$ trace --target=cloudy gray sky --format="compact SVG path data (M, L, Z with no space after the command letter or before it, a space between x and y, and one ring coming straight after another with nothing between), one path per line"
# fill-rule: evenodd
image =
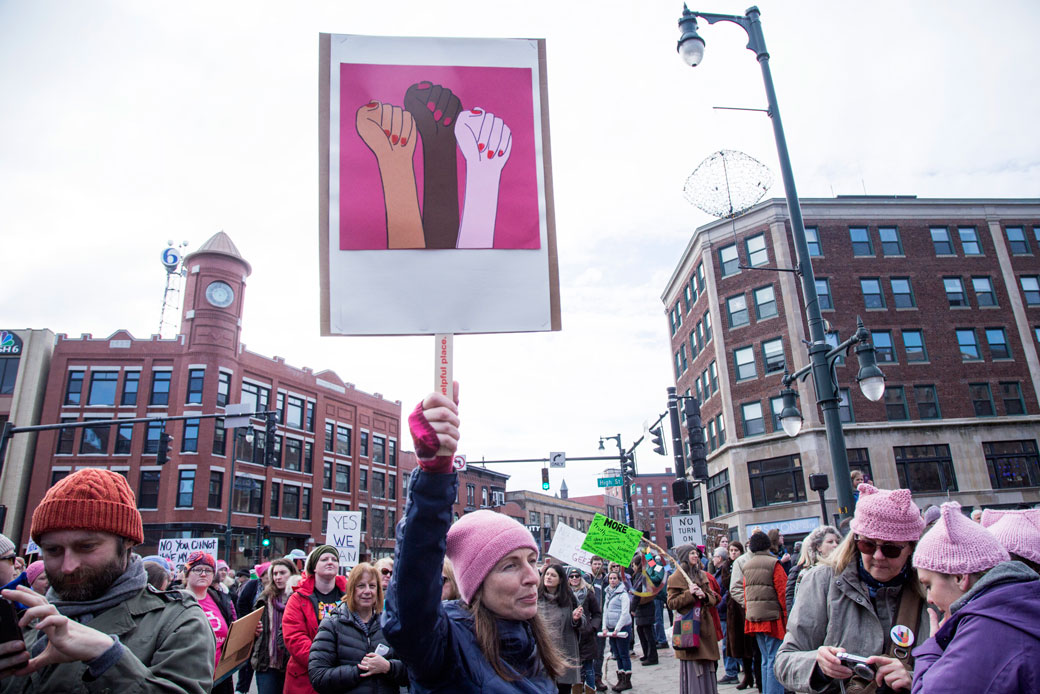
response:
M674 52L681 2L527 0L520 3L456 2L198 2L0 0L0 302L0 326L105 336L122 327L143 338L157 331L164 276L158 257L168 238L198 246L217 230L227 231L255 269L247 288L243 338L249 349L303 366L332 369L362 389L413 404L431 387L431 338L318 338L317 222L317 53L319 32L409 36L544 37L547 41L553 168L564 330L560 333L457 337L456 376L463 386L463 450L471 460L540 456L562 449L572 456L595 455L599 435L621 433L626 444L641 434L643 422L663 411L671 372L667 323L659 295L695 227L712 220L682 199L682 183L699 162L719 148L742 150L777 171L771 125L762 113L713 110L713 106L764 107L761 74L741 29L731 24L700 25L708 46L703 64L691 71ZM1040 196L1040 89L1034 43L1040 4L1029 2L761 1L760 9L799 191L803 197L843 194L915 194L922 197ZM594 492L598 463L571 463L564 474L573 494ZM538 487L538 465L509 465L516 487ZM743 15L747 3L717 0L693 9ZM641 471L660 471L667 464L644 447L638 456ZM778 174L772 197L784 196Z

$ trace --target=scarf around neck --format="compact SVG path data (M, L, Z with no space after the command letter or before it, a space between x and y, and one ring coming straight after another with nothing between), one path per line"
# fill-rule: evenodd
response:
M500 657L519 674L524 677L532 677L541 671L542 667L533 633L527 621L515 621L498 618L496 620L501 649Z
M282 620L288 596L282 595L276 595L270 601L268 609L270 610L269 614L270 636L268 644L268 652L270 667L278 669L284 669L287 658L287 653L279 647L279 636L282 632Z
M874 578L868 573L863 564L861 556L857 556L858 570L858 576L866 586L871 598L876 598L878 590L882 588L897 587L901 586L905 583L909 576L910 561L908 560L899 574L888 581L882 582Z
M102 596L90 601L67 601L60 599L53 587L49 589L46 595L47 600L56 607L61 614L86 624L95 616L125 601L142 591L147 583L147 575L142 560L134 553L126 570L107 590Z

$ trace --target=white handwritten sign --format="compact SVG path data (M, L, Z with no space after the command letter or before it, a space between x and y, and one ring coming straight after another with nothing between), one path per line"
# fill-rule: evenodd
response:
M341 567L353 567L359 563L361 535L361 511L328 511L326 543L335 547L339 554Z
M195 551L202 551L210 554L216 559L219 555L219 538L170 538L168 539L160 539L157 554L171 562L178 571L186 562L190 554Z
M679 546L685 544L689 544L700 545L704 544L702 533L700 516L696 514L691 514L687 515L674 515L670 518L673 542L673 546Z
M591 574L591 562L593 554L580 548L587 537L581 532L563 523L559 523L547 553L567 565L577 566Z

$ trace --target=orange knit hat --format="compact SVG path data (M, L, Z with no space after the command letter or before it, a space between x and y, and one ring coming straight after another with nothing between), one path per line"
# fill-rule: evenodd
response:
M136 507L136 499L125 478L119 474L105 469L85 468L65 477L49 490L33 514L30 536L37 543L43 534L55 530L91 530L107 532L131 540L136 544L143 543L143 529L141 516Z

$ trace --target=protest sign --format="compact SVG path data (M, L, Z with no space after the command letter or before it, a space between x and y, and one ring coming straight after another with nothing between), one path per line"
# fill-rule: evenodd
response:
M340 557L339 566L344 567L352 567L358 564L359 560L361 537L361 511L328 511L326 543L337 548Z
M157 554L172 563L176 570L180 569L186 562L190 554L195 551L201 551L211 554L215 559L219 558L219 538L168 538L159 540Z
M587 572L591 572L591 561L593 554L582 549L582 545L586 538L585 534L561 522L557 527L548 551L549 555L559 560L566 565L576 566Z
M671 525L673 546L679 546L685 544L704 545L703 540L700 515L695 514L687 515L673 515L671 518Z
M221 647L221 656L214 673L214 684L218 683L232 673L247 661L251 654L256 636L256 629L263 612L262 607L234 621L229 627L228 634Z
M549 134L545 40L537 39L395 37L325 34L319 35L319 239L322 335L390 335L545 331L561 329ZM431 273L437 276L437 300L418 309L414 297L428 294Z
M594 517L581 548L586 551L600 556L607 560L616 562L624 567L629 565L642 538L642 533L636 529L597 513Z

